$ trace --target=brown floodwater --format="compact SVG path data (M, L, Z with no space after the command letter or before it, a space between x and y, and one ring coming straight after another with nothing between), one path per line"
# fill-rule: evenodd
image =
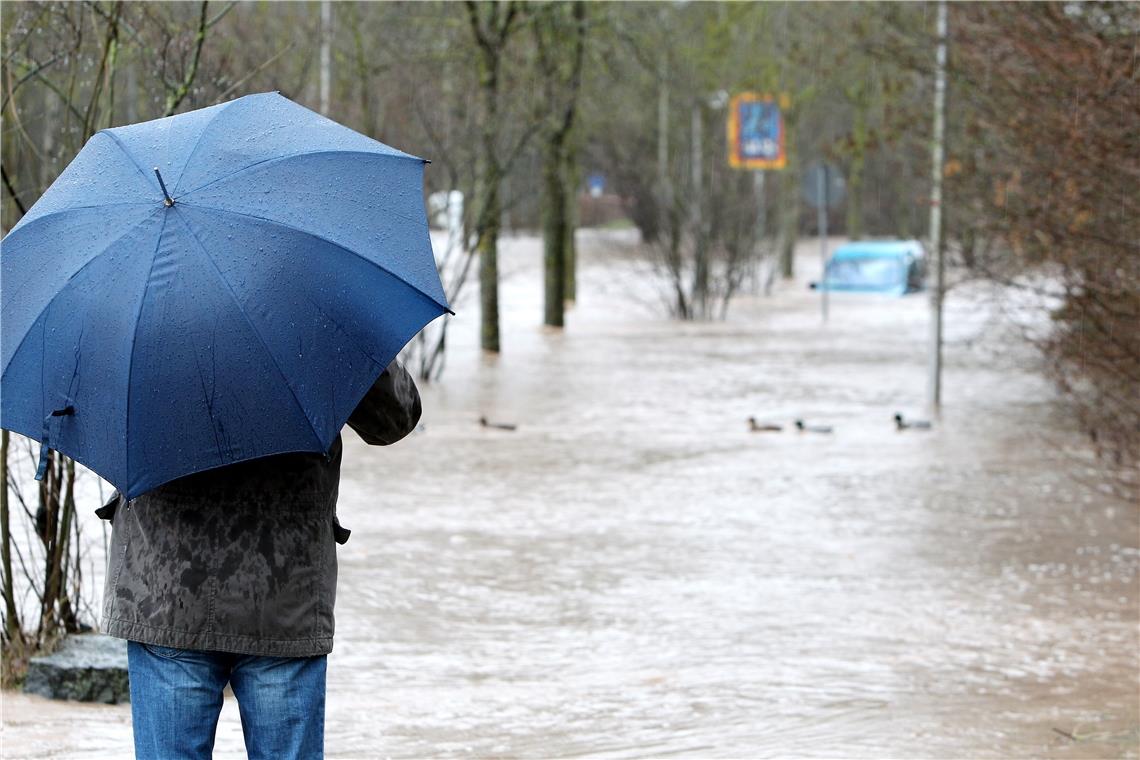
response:
M928 306L925 297L832 296L829 324L821 324L817 297L804 287L818 262L812 240L801 250L799 282L777 286L772 297L743 295L723 323L679 325L652 308L653 279L614 245L617 237L583 233L580 299L563 334L541 329L539 241L529 237L504 241L503 355L488 360L476 349L477 309L473 298L458 304L443 382L424 389L423 429L393 448L369 448L347 433L340 513L353 538L341 549L336 648L329 663L327 753L332 758L789 758L1095 758L1140 756L1140 509L1107 493L1085 443L1022 343L1007 327L1011 317L1033 321L1009 295L975 286L958 287L948 298L944 412L931 432L895 431L893 413L923 417ZM5 693L3 757L109 758L130 756L129 707L67 704ZM243 757L236 705L228 698L219 730L217 757ZM747 417L785 425L782 433L749 433ZM832 434L794 432L794 418L835 428ZM519 425L515 432L481 428L479 416Z

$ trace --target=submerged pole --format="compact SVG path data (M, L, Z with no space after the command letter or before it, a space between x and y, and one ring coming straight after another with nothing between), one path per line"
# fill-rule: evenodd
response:
M819 204L817 210L817 229L820 239L822 273L820 283L822 320L826 323L828 319L827 267L828 261L827 254L829 190L829 178L828 165L824 163L817 174Z
M764 169L753 170L753 187L757 202L756 237L756 253L750 266L751 284L753 292L759 291L760 268L764 258L764 240L767 222L766 217L765 172ZM767 295L769 289L765 286L765 294ZM771 282L771 276L767 280Z
M933 266L934 283L930 296L931 319L928 385L928 402L931 414L936 415L940 414L941 398L942 345L943 334L942 314L944 283L944 264L942 252L942 181L943 177L947 48L947 5L945 0L940 0L938 4L937 29L938 44L935 89L932 156L932 181L930 223L930 254Z

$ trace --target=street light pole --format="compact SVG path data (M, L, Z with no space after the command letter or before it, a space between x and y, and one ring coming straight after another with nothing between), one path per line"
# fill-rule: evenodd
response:
M931 326L928 385L928 403L932 414L937 416L941 411L942 342L943 338L942 315L944 288L944 268L942 234L942 189L944 154L945 108L947 49L947 0L939 0L937 20L937 42L932 159L932 181L930 223L930 254L933 266L934 282L930 297Z

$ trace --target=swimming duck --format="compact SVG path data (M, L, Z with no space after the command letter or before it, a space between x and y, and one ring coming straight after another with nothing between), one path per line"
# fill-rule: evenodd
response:
M750 432L781 432L784 428L780 425L766 423L762 424L758 423L755 417L749 417L748 420Z
M833 426L818 426L806 425L802 419L795 420L795 425L798 431L803 432L819 433L824 434L829 434L833 432Z
M481 415L480 420L481 427L509 431L514 431L518 429L516 424L497 423L488 421L487 417Z
M930 430L932 426L931 422L923 420L917 420L909 421L905 420L901 413L896 413L894 416L897 431L909 429L920 430Z

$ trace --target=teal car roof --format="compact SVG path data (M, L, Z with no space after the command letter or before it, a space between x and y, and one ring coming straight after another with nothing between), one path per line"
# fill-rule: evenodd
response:
M832 256L832 260L839 260L863 258L892 258L923 257L923 250L920 243L914 240L891 240L889 241L859 241L847 243L838 247Z

